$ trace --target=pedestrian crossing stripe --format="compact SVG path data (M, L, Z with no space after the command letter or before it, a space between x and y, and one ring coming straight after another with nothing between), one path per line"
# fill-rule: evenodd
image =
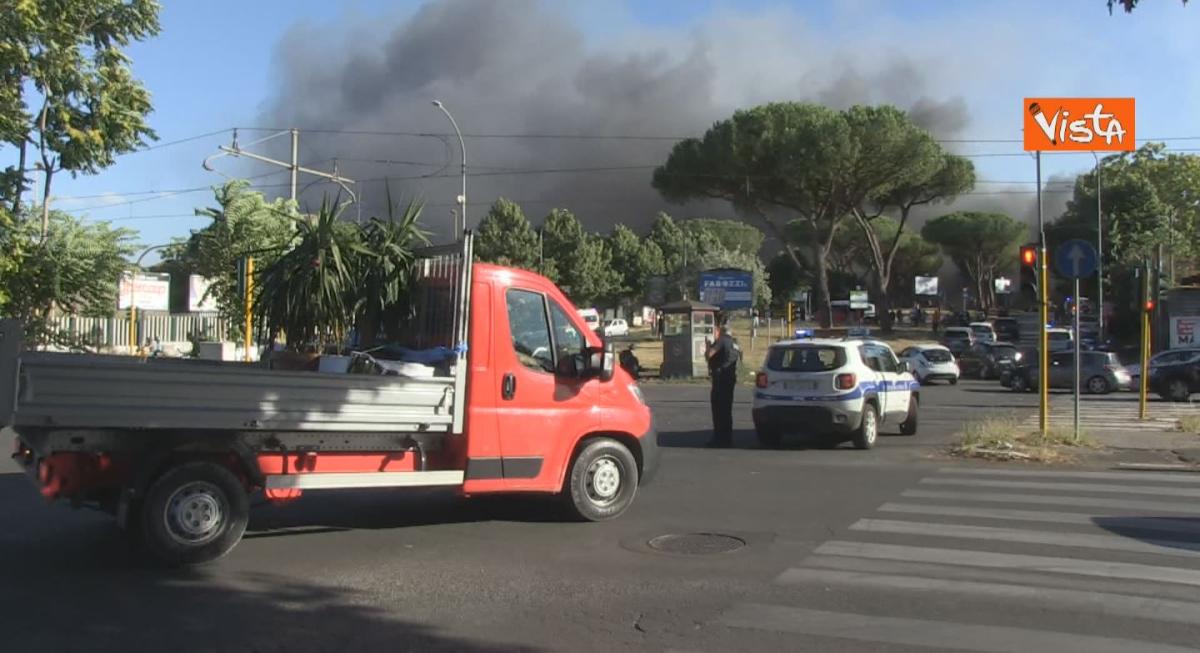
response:
M903 596L920 594L929 598L1011 605L1032 609L1064 612L1060 627L1083 632L1043 630L1020 623L961 623L920 613L925 600L904 601L903 616L868 614L869 609L828 610L808 605L738 603L721 613L717 620L727 627L893 645L991 652L1050 650L1066 653L1108 651L1185 651L1178 634L1168 629L1137 632L1158 642L1095 635L1093 616L1147 620L1192 628L1200 621L1200 559L1200 474L1065 470L1047 472L1025 469L946 467L932 474L852 524L840 537L820 544L812 553L778 575L772 585L799 590L781 600L821 601L832 592L854 591ZM970 610L967 615L994 614L1003 622L1005 610ZM846 597L835 594L831 601L840 608ZM1070 613L1083 613L1083 620L1072 619Z

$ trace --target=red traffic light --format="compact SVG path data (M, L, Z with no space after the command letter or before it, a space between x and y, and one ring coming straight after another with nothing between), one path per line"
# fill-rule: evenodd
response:
M1025 266L1035 266L1037 259L1037 251L1035 246L1022 246L1020 252L1021 263Z
M1154 300L1145 300L1144 307L1145 311L1150 312L1154 310L1155 304Z

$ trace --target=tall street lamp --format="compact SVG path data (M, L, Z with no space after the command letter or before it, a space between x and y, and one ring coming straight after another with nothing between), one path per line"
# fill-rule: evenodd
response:
M1105 336L1103 274L1103 231L1101 187L1101 172L1100 161L1097 153L1093 150L1092 154L1096 162L1095 170L1097 201L1097 268L1098 290L1097 296L1098 308L1098 327L1100 342L1104 342Z
M465 147L465 143L456 121L440 100L434 100L433 105L440 109L444 113L451 123L459 140L461 155L461 193L458 198L460 206L460 216L459 220L460 224L456 226L459 234L455 234L455 238L462 234L466 229L467 194L466 190L467 174L467 155Z

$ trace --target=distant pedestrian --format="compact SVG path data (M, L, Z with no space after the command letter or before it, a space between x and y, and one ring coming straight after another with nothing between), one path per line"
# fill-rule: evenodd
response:
M708 347L706 352L711 382L710 400L713 422L713 438L709 446L719 448L729 448L732 444L732 407L734 392L737 382L737 368L740 357L740 348L732 337L728 325L723 325L719 328L717 338Z

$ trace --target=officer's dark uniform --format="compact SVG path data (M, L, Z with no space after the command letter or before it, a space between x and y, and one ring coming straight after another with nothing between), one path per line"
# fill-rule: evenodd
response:
M736 370L740 352L732 337L723 328L720 335L709 347L707 352L712 386L710 396L714 434L711 445L721 447L727 447L732 445L732 407L734 391L737 380Z

